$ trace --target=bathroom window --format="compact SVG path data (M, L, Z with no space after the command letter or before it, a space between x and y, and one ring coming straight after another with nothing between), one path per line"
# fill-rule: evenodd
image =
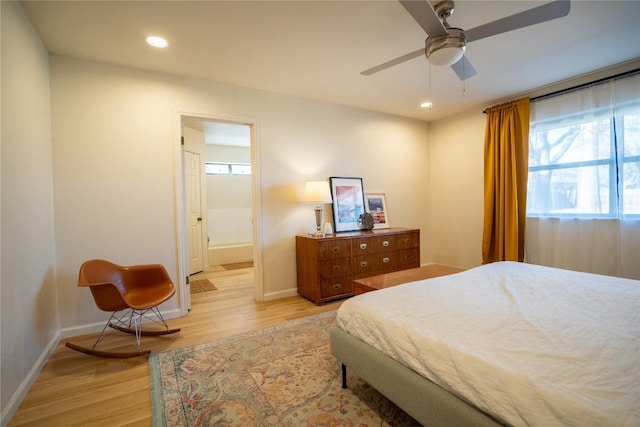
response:
M212 162L205 162L205 173L208 175L251 175L251 165L246 163L234 163Z

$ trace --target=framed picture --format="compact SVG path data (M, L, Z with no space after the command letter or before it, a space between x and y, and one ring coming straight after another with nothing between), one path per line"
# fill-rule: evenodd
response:
M362 214L366 212L365 207L362 178L338 177L330 177L330 183L333 200L333 212L335 232L339 232L359 230L358 218Z
M385 195L384 193L370 193L365 195L365 203L366 211L371 214L374 219L374 229L390 228Z

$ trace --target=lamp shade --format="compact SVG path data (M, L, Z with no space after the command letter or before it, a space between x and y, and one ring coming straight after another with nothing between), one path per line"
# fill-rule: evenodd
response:
M328 203L332 203L332 198L330 189L328 181L306 181L303 198L304 202Z

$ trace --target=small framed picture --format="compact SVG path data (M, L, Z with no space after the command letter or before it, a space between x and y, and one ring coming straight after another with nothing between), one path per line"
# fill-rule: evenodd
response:
M335 232L353 231L360 229L358 222L360 215L366 212L365 207L363 185L362 178L340 177L330 177L330 183L333 200L333 212Z
M374 219L374 229L390 228L386 202L385 193L370 193L365 195L365 203L366 211L371 214Z

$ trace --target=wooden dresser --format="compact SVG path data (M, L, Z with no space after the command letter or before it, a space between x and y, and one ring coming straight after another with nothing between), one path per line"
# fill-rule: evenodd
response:
M326 237L296 236L297 288L299 294L319 305L331 300L354 296L353 280L420 266L420 229L390 228L377 230L337 233Z

